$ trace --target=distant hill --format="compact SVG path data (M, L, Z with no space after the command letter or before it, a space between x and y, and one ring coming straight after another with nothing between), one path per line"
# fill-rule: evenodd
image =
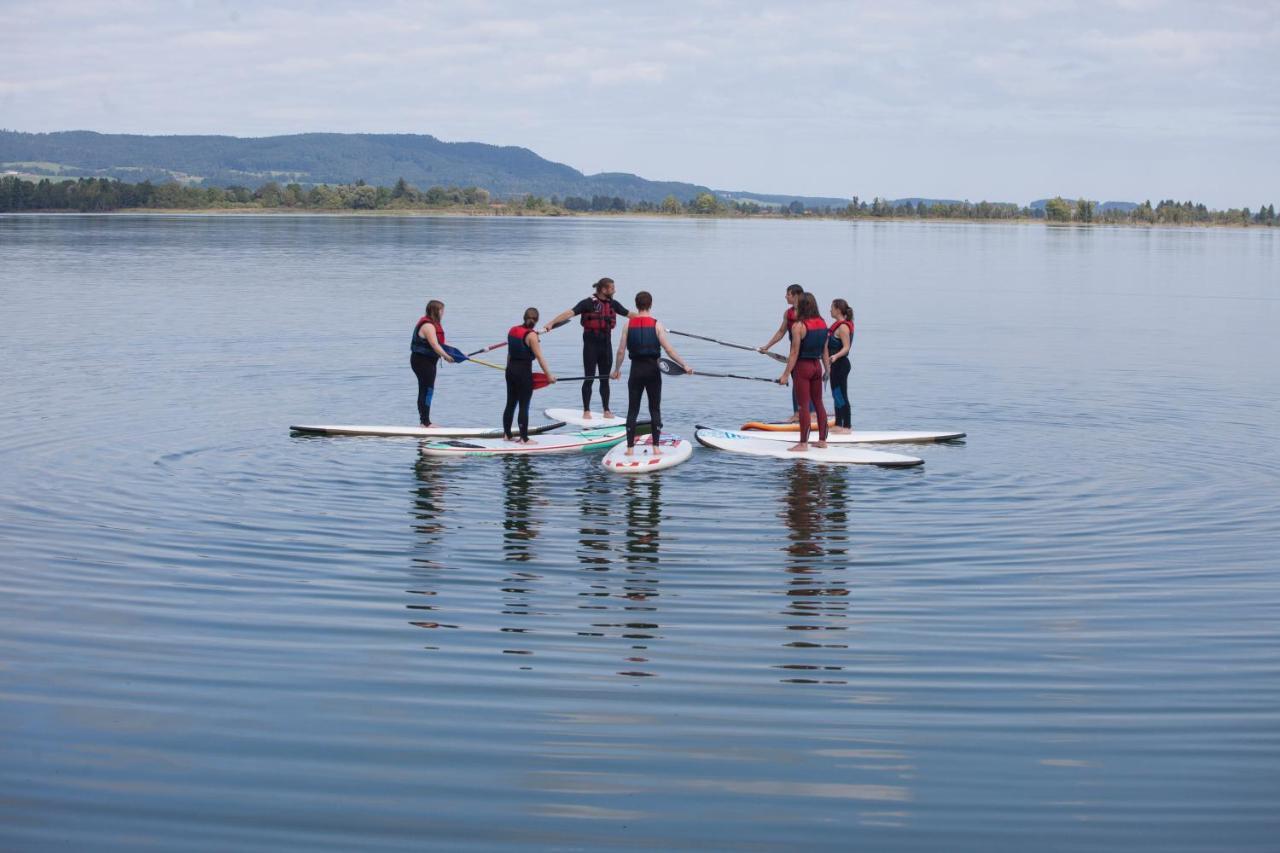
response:
M657 203L670 194L684 201L710 189L693 183L652 181L627 173L584 174L569 166L547 160L527 149L470 142L448 143L429 135L316 133L258 138L219 136L144 136L75 131L39 134L0 130L0 171L11 170L34 176L107 177L133 182L174 180L212 186L258 186L268 181L305 184L343 184L363 180L370 184L391 186L400 178L423 189L433 186L479 186L500 197L523 194L591 197L599 195ZM738 198L777 199L783 205L797 199L806 206L844 206L849 199L734 194Z

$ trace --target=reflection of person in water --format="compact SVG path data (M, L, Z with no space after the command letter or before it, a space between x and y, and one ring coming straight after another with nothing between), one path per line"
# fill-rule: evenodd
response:
M826 642L822 632L841 632L847 629L848 590L843 575L848 569L848 546L847 473L836 466L796 464L788 467L786 495L781 514L788 531L787 542L783 549L788 557L785 616L799 617L785 628L790 633L784 647L794 649L847 648L845 642ZM797 661L783 664L782 669L797 672L796 676L783 679L787 683L845 683L827 675L844 667Z
M503 466L502 476L504 517L503 522L503 548L506 561L527 561L533 558L529 545L539 534L533 506L536 499L532 491L536 481L534 461L527 457L507 456L502 458Z
M577 491L579 499L580 519L578 531L580 547L577 556L579 563L593 571L608 572L610 563L610 539L615 533L611 517L613 512L612 501L616 477L597 464L588 467L579 484Z
M416 482L414 490L414 529L422 535L424 550L428 550L442 539L445 526L442 520L445 512L448 479L437 460L420 453L417 458L414 470ZM415 561L422 562L434 568L435 564L426 558L415 558Z
M623 580L623 595L627 601L622 608L626 615L619 626L623 632L620 636L632 641L631 654L626 660L628 668L618 674L630 677L645 677L657 675L649 666L641 667L637 664L651 664L649 643L660 638L660 626L656 621L659 592L659 533L661 518L661 477L656 477L628 478L626 485L625 510L626 538L622 557L626 570Z

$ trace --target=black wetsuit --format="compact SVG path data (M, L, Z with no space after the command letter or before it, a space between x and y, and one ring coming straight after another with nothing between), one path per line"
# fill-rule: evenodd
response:
M445 342L443 330L438 324L423 317L415 325L411 341L411 367L417 379L418 384L417 403L420 423L424 425L430 424L430 410L433 398L439 356L426 340L419 336L419 332L423 323L430 323L436 327L438 341L442 346Z
M616 321L615 315L628 316L629 310L615 299L600 300L593 296L582 300L574 306L573 313L582 318L583 334L583 375L587 377L582 384L583 411L589 411L592 385L593 381L599 381L602 407L606 411L610 410L610 387L608 378L613 366L613 354L611 333Z
M851 364L848 354L832 361L830 380L835 408L834 415L836 427L851 428L851 405L848 394L848 380L851 370ZM853 325L847 321L839 321L831 327L828 342L829 351L832 356L841 349L842 343L835 333L839 326L847 323L850 331L850 343L852 343Z
M626 423L626 441L628 447L634 447L641 396L647 395L649 412L652 428L652 442L655 446L660 442L661 422L661 400L662 376L659 366L660 343L656 331L656 321L651 317L635 317L630 320L627 338L627 348L631 363L628 379L629 402Z
M534 357L532 350L525 342L532 329L524 326L512 327L508 334L508 358L505 373L507 396L503 416L503 428L506 438L512 439L512 420L518 405L519 411L518 422L520 439L528 441L529 408L533 391L532 364Z

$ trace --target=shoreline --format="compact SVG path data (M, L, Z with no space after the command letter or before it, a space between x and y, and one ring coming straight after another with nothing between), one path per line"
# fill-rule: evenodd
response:
M1058 228L1101 228L1280 230L1265 224L1202 222L1170 223L1120 222L1062 222L1033 217L994 218L894 216L860 216L854 217L814 214L792 215L754 214L676 214L655 212L559 211L479 211L461 208L360 210L348 208L284 208L245 207L241 208L124 208L106 211L85 211L58 209L0 212L0 216L259 216L395 218L558 219L682 220L687 221L726 220L735 221L846 222L851 224L884 222L929 224L936 223L957 223L981 225L1039 225Z

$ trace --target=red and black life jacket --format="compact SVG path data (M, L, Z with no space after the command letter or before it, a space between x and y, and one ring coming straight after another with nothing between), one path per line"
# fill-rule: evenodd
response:
M422 325L427 324L434 326L438 343L443 347L445 343L445 333L439 322L427 316L422 316L415 324L413 331L411 343L411 353L439 357L428 341L419 335Z
M797 320L796 311L795 307L789 307L785 313L784 318L788 328Z
M581 317L581 323L585 332L602 335L609 335L615 326L617 314L614 309L612 299L601 299L595 295L591 297L595 309L590 312L582 312Z
M628 323L627 340L627 348L630 359L645 358L657 358L660 354L660 343L656 328L657 320L651 316L631 316Z
M834 356L842 347L842 343L836 334L841 325L845 325L849 327L850 343L852 343L854 332L854 324L851 320L842 319L831 325L829 329L828 346L829 353ZM847 353L844 358L848 357Z
M507 334L509 360L513 362L532 362L534 358L533 350L526 342L528 335L535 331L530 327L521 324L510 328Z
M820 317L814 317L803 321L805 332L804 336L801 340L799 355L799 359L820 359L827 341L827 328L825 322Z

